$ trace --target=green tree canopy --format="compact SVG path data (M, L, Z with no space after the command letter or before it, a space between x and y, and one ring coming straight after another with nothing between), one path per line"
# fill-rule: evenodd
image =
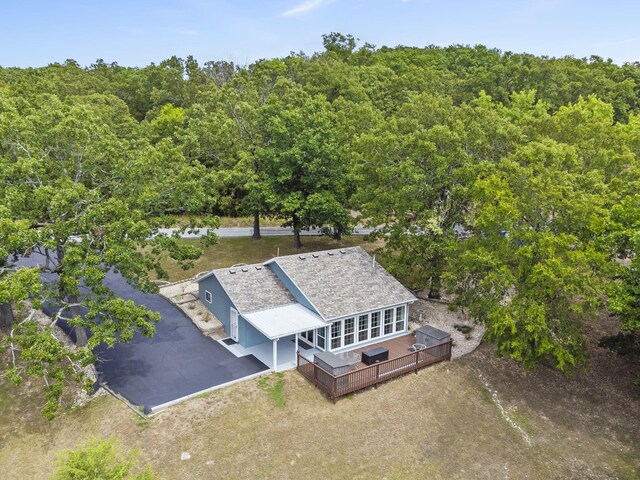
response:
M107 271L113 269L121 273L133 286L150 292L155 288L147 273L154 268L159 277L164 275L159 259L163 251L186 265L199 256L199 250L154 233L165 221L166 214L202 210L207 199L202 186L203 170L197 163L190 163L165 139L153 147L138 138L139 127L129 114L125 104L117 98L98 94L85 97L70 97L63 101L53 95L43 95L28 103L20 98L0 97L0 170L5 183L0 187L3 258L7 258L1 278L7 292L1 300L14 303L32 297L37 305L45 300L59 308L50 325L38 324L31 315L16 320L4 342L12 352L14 364L9 376L17 382L26 374L44 377L48 401L44 414L50 418L56 410L66 380L72 378L87 384L81 369L93 361L92 348L103 342L111 346L117 341L129 341L137 330L148 337L154 333L159 315L116 296L103 282ZM74 327L79 350L73 353L52 335L51 328L58 319L65 319ZM38 270L21 268L17 260L31 257ZM40 273L47 276L47 282L40 282Z

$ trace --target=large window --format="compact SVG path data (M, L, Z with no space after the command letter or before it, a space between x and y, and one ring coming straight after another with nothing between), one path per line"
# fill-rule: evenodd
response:
M376 312L372 312L371 315L371 333L370 337L373 339L379 337L381 333L380 312L378 311Z
M395 331L398 332L404 330L405 326L405 318L406 308L404 305L396 308Z
M407 309L406 305L390 308L339 320L331 324L328 332L324 329L319 329L315 331L317 347L324 349L326 343L330 350L334 350L352 346L372 340L379 339L395 333L406 331L407 319ZM329 335L328 339L324 335Z
M341 333L342 321L336 321L331 326L331 349L341 348L342 344L342 338Z
M368 340L369 336L369 315L360 315L358 322L358 341L360 342Z
M316 330L316 346L321 349L325 350L325 339L326 331L325 327L321 327Z
M389 334L393 332L393 309L388 309L384 311L384 333L385 335Z
M300 333L302 334L299 335L304 339L311 345L313 346L314 344L314 339L313 341L314 334L314 330L311 330Z
M353 344L355 341L355 318L349 318L344 320L344 344L345 346Z

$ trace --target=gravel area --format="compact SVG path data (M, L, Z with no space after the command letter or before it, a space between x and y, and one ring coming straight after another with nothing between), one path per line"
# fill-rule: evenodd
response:
M217 340L226 337L222 323L205 306L198 298L198 284L192 282L192 278L184 281L168 285L160 288L159 293L183 311L203 334L207 335Z
M410 308L409 330L412 332L424 325L429 325L444 331L450 333L453 340L452 353L452 358L456 358L474 351L480 345L484 332L484 326L480 324L475 324L473 320L466 315L459 312L450 311L447 302L430 300L418 299ZM471 327L471 329L467 334L463 333L454 327L455 325Z

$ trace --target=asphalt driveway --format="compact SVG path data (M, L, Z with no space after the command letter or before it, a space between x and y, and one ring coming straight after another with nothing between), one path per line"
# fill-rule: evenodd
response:
M129 344L118 343L112 349L102 345L95 350L98 360L96 364L100 381L135 405L144 406L146 413L158 406L186 396L270 369L253 356L237 357L219 343L203 335L183 312L162 296L155 294L144 294L128 285L120 275L110 272L104 283L120 297L131 300L161 314L161 319L156 328L156 334L150 339L137 333Z
M113 348L102 345L93 350L97 357L96 368L99 375L99 382L137 406L142 406L147 414L156 407L192 394L258 373L270 368L253 356L237 357L219 343L203 335L183 312L159 294L144 294L128 285L121 275L109 271L104 283L115 292L118 297L131 300L161 314L161 319L156 326L156 334L148 339L137 332L128 344L117 343ZM34 255L22 264L34 264L40 260ZM55 310L52 306L44 307L45 312L51 315ZM52 276L44 280L55 280ZM66 330L66 325L60 325Z

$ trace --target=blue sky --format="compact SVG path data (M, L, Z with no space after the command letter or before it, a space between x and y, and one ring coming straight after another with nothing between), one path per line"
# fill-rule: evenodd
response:
M41 66L71 58L87 66L99 58L129 66L143 66L176 55L184 57L190 53L202 63L209 60L231 60L242 65L260 59L287 55L291 51L310 53L322 50L321 34L335 31L352 35L377 46L416 45L482 44L506 51L535 53L539 55L584 57L593 54L612 59L617 63L640 60L640 0L487 0L481 1L459 0L158 0L2 0L3 25L0 31L0 66Z

